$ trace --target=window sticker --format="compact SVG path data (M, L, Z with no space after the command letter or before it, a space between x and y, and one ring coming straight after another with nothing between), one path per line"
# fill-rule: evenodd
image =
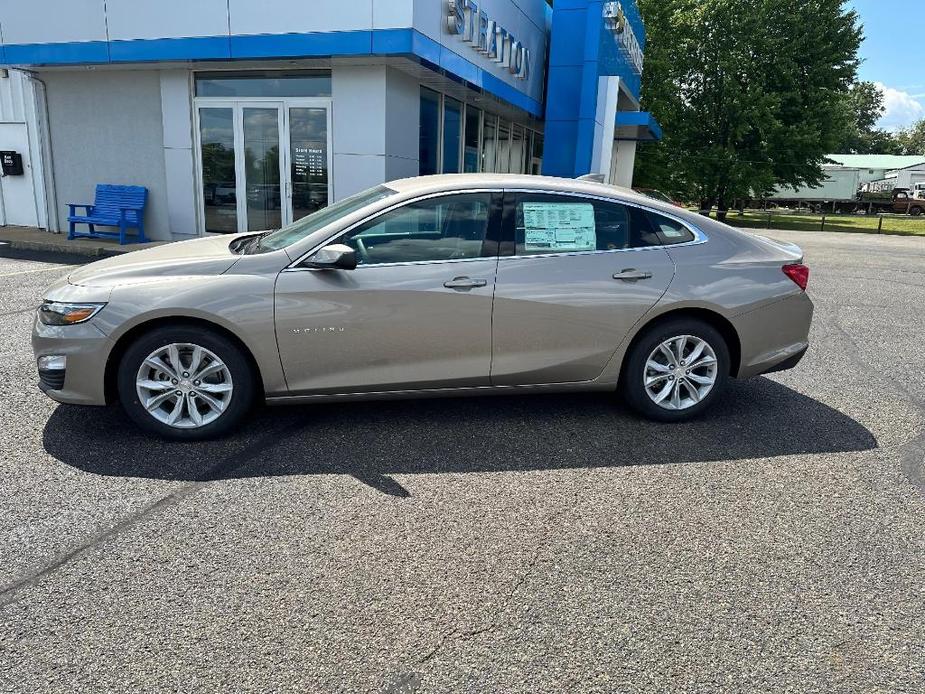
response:
M593 204L587 203L526 202L522 204L525 232L525 242L524 247L526 251L548 251L552 252L596 250L597 245Z
M660 231L668 238L683 238L687 236L685 229L673 226L670 224L663 222L659 222Z

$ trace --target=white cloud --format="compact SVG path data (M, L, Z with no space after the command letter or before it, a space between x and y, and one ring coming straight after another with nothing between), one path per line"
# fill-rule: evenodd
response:
M925 106L920 99L925 95L913 94L876 82L884 97L884 112L878 124L882 128L893 131L906 127L925 117Z

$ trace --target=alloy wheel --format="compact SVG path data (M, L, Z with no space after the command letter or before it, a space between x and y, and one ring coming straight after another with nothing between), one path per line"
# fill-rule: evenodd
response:
M142 407L153 417L164 424L178 429L194 429L208 425L222 415L230 404L234 389L230 369L214 352L193 343L171 343L157 349L144 359L136 375L135 386Z
M716 353L709 343L699 337L691 335L681 335L665 340L654 349L647 358L643 375L645 392L654 403L663 409L679 411L692 407L703 400L713 388L717 380L718 366Z

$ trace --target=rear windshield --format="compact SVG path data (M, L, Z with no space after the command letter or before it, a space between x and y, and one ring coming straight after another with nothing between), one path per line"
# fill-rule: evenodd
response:
M263 236L260 240L257 249L264 252L285 248L301 240L338 219L353 213L369 205L396 194L394 189L381 185L358 193L319 210L287 226Z

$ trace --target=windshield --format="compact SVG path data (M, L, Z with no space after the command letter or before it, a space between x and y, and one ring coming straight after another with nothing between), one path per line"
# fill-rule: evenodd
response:
M357 211L366 206L396 194L393 189L381 185L353 195L315 212L287 226L261 237L257 245L257 250L262 251L278 250L290 246L338 219Z

